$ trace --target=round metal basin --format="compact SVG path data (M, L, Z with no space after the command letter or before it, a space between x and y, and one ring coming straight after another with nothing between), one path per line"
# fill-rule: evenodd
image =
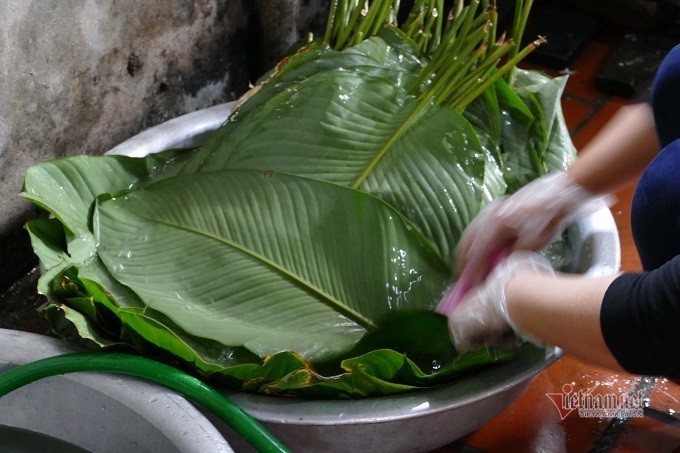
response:
M214 425L195 407L179 395L162 387L138 379L108 374L76 373L42 379L20 388L0 398L0 451L7 452L130 452L230 452L234 451ZM81 350L63 341L31 333L0 329L0 344L5 345L0 352L0 372L30 362L51 356L79 351Z
M225 392L237 404L261 422L279 438L296 452L311 451L317 452L374 451L404 452L427 451L447 444L475 430L509 406L526 388L537 374L560 357L561 351L553 349L547 351L529 350L523 352L511 362L496 366L451 384L395 396L350 400L312 400L279 398L236 392ZM601 209L578 221L567 230L568 241L573 257L571 272L595 276L616 273L620 264L620 248L617 228L611 213L603 202ZM185 115L145 131L112 149L109 154L140 156L174 147L200 145L210 131L220 126L229 115L232 104L228 103ZM215 425L227 435L236 451L249 451L249 447L230 435L230 429L216 420Z

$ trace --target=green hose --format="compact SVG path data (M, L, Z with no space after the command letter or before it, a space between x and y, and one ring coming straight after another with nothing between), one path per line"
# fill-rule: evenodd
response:
M289 452L290 450L277 439L257 421L224 396L198 379L170 366L145 358L127 354L113 353L72 353L47 358L16 367L0 374L0 397L27 384L43 378L73 372L109 372L130 375L156 382L181 394L206 408L214 413L260 452Z

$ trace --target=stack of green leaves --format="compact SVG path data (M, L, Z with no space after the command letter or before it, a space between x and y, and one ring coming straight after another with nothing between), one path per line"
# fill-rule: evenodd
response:
M485 349L457 356L450 343L445 320L421 318L410 338L421 336L421 342L402 344L412 312L432 310L452 279L452 253L463 230L485 204L552 170L563 169L575 154L558 105L565 81L515 67L540 41L519 50L519 38L531 4L517 1L513 37L497 39L495 9L485 1L458 2L447 16L442 0L417 0L405 24L396 24L397 0L334 0L323 40L310 40L265 76L219 129L197 150L169 150L142 158L118 156L78 156L40 163L27 170L23 195L51 215L27 223L33 246L45 270L38 287L50 300L42 310L59 333L103 348L124 347L176 362L233 387L255 392L323 397L384 395L445 382L511 357L513 352Z

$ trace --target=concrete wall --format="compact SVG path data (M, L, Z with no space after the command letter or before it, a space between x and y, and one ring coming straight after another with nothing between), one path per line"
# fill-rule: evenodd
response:
M184 113L237 98L305 30L324 21L327 0L3 0L0 4L0 292L34 264L22 226L26 219L35 216L35 211L19 197L25 169L33 163L55 157L79 154L100 154L143 129Z

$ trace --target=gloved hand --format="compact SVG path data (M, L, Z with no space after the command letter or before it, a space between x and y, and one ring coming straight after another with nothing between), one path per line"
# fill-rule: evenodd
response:
M594 195L579 185L565 172L557 172L539 178L526 185L513 195L494 201L481 211L464 231L456 251L456 267L460 273L463 269L476 279L470 283L477 285L483 280L494 252L502 248L536 250L544 246L570 222L577 217L594 211L602 205L596 202L603 197Z
M516 251L496 265L484 282L468 292L456 309L449 316L448 323L452 341L457 351L464 352L486 346L502 346L516 341L516 337L508 334L513 334L538 344L539 342L517 330L508 313L505 291L508 282L516 275L520 273L534 273L539 272L554 275L554 271L548 260L540 254L528 251Z

